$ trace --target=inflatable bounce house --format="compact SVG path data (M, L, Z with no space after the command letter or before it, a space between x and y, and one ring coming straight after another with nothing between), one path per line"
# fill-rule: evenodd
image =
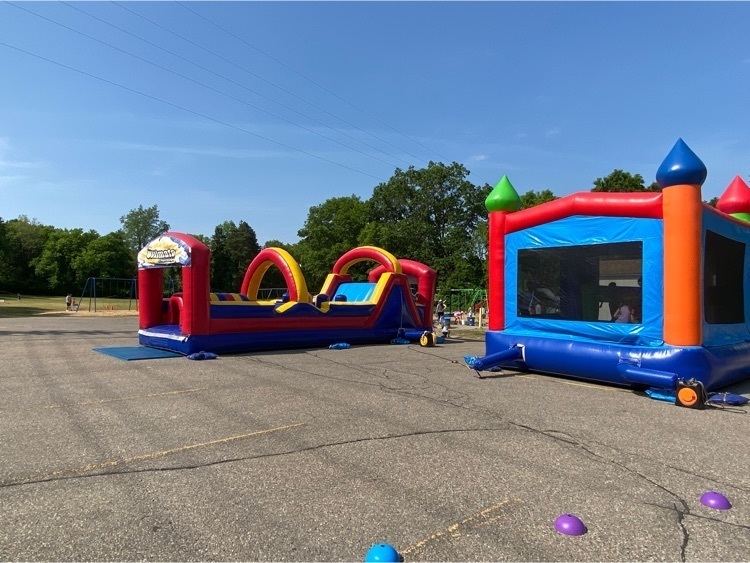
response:
M467 359L469 366L479 371L498 365L640 388L677 389L687 381L710 390L750 377L750 189L738 175L718 202L716 209L701 200L701 187L708 173L703 163L680 138L655 174L661 192L627 193L577 193L520 212L520 198L505 176L485 200L489 216L489 315L485 357Z
M310 296L300 267L290 254L279 248L265 248L249 264L239 293L211 293L209 277L210 249L186 233L168 232L148 243L138 254L139 318L139 343L146 346L175 351L186 355L201 351L217 353L234 353L262 350L321 346L344 342L349 344L387 342L398 337L417 340L427 331L432 332L432 306L437 273L426 265L406 259L399 260L383 249L367 246L353 249L338 259L318 295ZM268 269L275 265L282 272L288 289L281 300L258 300L261 281ZM183 292L163 298L163 267L181 266ZM368 282L354 282L347 272L352 265L363 261L373 261L379 265L368 273Z

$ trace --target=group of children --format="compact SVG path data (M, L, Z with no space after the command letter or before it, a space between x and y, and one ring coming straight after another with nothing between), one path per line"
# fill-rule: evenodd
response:
M610 306L610 312L612 316L612 321L616 323L638 323L635 307L620 300L620 305L615 310L613 306ZM442 327L444 332L446 327L445 316L445 304L443 300L438 300L436 306L435 313L438 326Z

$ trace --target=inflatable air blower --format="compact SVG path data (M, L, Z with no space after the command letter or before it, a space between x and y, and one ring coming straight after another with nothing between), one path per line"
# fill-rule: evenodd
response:
M703 409L707 399L705 388L701 382L691 378L688 380L677 380L675 405L695 409Z
M435 347L437 338L434 332L425 331L420 338L420 345L423 347Z

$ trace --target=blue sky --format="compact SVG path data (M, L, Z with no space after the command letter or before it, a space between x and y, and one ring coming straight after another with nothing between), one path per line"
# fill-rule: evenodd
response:
M94 229L103 235L120 228L120 217L140 205L155 205L173 230L209 236L223 220L246 221L255 229L260 243L273 239L294 243L311 207L330 198L355 194L365 199L398 168L425 167L428 161L461 162L471 171L471 182L494 184L506 173L518 192L549 189L558 196L591 189L593 180L619 169L641 174L649 184L677 138L683 138L709 169L702 198L718 197L737 174L750 179L750 3L738 2L519 2L77 2L4 2L0 4L0 217L6 220L24 215L55 227Z

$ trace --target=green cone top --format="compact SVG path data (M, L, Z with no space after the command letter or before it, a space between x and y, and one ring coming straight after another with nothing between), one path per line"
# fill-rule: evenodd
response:
M519 210L521 206L521 201L518 194L506 176L504 175L487 197L485 201L485 206L488 212L501 211L513 212Z

